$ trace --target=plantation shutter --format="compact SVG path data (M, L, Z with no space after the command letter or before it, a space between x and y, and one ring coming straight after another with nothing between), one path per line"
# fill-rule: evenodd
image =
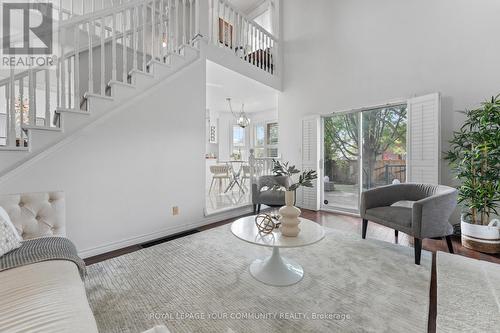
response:
M408 168L407 177L409 182L422 183L439 184L440 176L440 153L441 147L440 136L440 96L438 92L431 94L408 99L408 155L407 162Z
M302 120L302 145L301 149L302 157L302 166L301 171L306 170L316 170L319 178L320 169L319 171L320 149L320 116L310 116ZM320 209L320 186L319 179L313 180L313 187L311 188L302 187L298 190L297 197L297 204L299 207L316 211Z

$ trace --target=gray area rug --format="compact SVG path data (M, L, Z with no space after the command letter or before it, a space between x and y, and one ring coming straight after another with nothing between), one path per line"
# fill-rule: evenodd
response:
M375 240L362 240L360 235L345 234L328 228L325 239L309 247L281 250L283 256L292 258L303 266L306 275L300 283L287 287L271 287L256 281L249 273L249 265L255 258L270 255L270 249L252 245L239 240L231 234L229 225L220 227L158 245L89 266L85 285L89 301L101 333L114 332L141 332L157 324L165 324L173 332L310 332L426 332L428 323L429 293L431 270L431 254L423 250L421 266L414 265L413 249Z
M455 333L460 332L475 332L479 333L494 332L500 332L500 265L488 262L442 252L438 252L436 261L437 283L437 332Z

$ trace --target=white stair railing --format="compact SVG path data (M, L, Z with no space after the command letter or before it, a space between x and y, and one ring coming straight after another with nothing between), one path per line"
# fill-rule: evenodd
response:
M27 147L27 137L24 129L31 126L46 127L51 127L51 107L56 106L51 104L51 95L50 70L45 68L35 68L16 73L12 69L9 77L0 81L0 102L6 113L0 113L0 128L0 133L5 133L5 135L0 135L0 146L21 147ZM38 108L41 112L36 112Z
M129 70L147 71L147 64L152 60L164 62L167 55L178 52L182 45L191 43L196 34L192 20L199 0L143 0L139 1L128 1L118 6L65 21L61 26L61 36L66 40L65 34L73 34L74 45L73 50L62 50L58 65L60 98L57 105L62 108L76 108L75 101L78 96L83 97L82 91L92 94L106 95L106 86L110 80L127 83ZM66 87L66 78L69 74L67 70L73 70L73 84ZM87 73L81 73L82 67L88 67ZM71 103L71 95L76 95ZM87 79L82 81L82 76Z
M265 175L271 175L273 174L272 170L274 165L273 161L282 159L279 157L271 158L273 157L255 157L255 149L250 149L249 163L250 169L250 178L254 183L256 178Z
M54 127L53 120L57 109L79 110L86 96L93 95L105 96L109 94L108 87L111 80L130 84L129 72L134 71L146 72L151 61L167 63L173 54L178 54L184 45L193 45L198 35L199 0L124 0L115 2L115 6L72 17L61 21L58 27L59 43L59 55L55 68L33 68L16 73L12 69L9 77L0 81L0 148L23 149L29 145L26 129L36 127ZM63 6L68 3L73 7L73 1L60 1Z
M53 8L56 14L60 21L71 19L75 16L79 16L89 14L106 9L113 8L117 6L121 5L134 0L54 0L53 3ZM46 2L46 0L31 0L37 2Z
M278 43L278 39L258 24L244 15L225 0L209 0L209 39L215 45L226 49L238 57L254 66L263 70L272 75L277 75Z

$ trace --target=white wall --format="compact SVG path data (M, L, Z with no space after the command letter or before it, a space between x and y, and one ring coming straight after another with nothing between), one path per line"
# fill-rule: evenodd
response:
M13 193L54 190L62 190L66 192L67 212L67 234L75 243L79 251L88 256L188 229L209 222L204 218L205 148L205 60L196 63L183 70L177 78L170 82L166 81L151 89L149 93L125 110L117 112L96 126L87 128L81 135L64 147L16 173L0 185L0 193ZM172 217L172 206L179 206L180 215Z
M283 2L284 72L283 91L279 96L280 148L284 158L300 163L300 118L308 114L322 114L381 103L394 99L406 98L437 91L442 93L443 151L453 130L461 125L462 117L454 111L475 106L488 97L500 92L500 45L498 41L500 1L496 0L377 0L318 0L312 1L288 0ZM442 181L448 185L453 181L446 166L442 174Z

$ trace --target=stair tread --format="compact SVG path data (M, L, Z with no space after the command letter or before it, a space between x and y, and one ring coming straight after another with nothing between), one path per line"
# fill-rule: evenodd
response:
M84 110L74 109L62 108L58 108L54 111L57 113L64 112L73 113L89 115L91 113L89 112Z
M110 80L108 84L108 85L115 84L124 86L132 88L137 88L132 84L123 82L115 80Z
M114 100L113 97L103 95L95 93L85 93L84 97L86 98L91 97L100 98L112 101Z
M129 75L134 74L132 73L136 73L144 75L151 77L154 77L154 75L150 73L144 72L140 70L136 69L132 69L129 73Z
M184 56L180 54L171 52L170 52L166 55L164 56L166 57L175 56L180 58L183 59L184 59Z
M22 128L26 130L36 130L51 131L55 131L59 132L63 130L62 129L58 127L37 126L35 125L23 125Z
M184 44L180 47L183 48L188 48L194 51L199 52L199 49L193 46L186 44Z
M17 151L22 152L27 151L25 152L29 151L29 148L27 147L20 147L0 146L0 151Z

